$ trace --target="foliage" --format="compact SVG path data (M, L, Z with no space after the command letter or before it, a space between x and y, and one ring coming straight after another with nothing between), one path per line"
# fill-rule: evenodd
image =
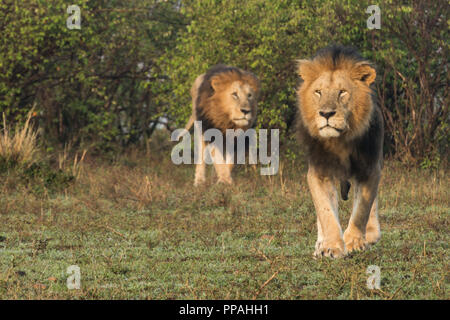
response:
M33 164L30 167L20 171L16 181L22 183L31 187L33 193L38 194L42 194L46 192L61 192L65 189L69 187L71 183L75 181L75 177L72 174L59 169L55 169L50 166L48 162L42 161Z
M260 103L259 122L260 127L276 127L285 130L293 127L296 106L295 89L298 83L295 60L311 56L318 48L334 43L357 47L366 58L378 65L378 80L376 87L386 122L386 151L405 162L417 162L431 154L437 159L440 154L449 153L448 70L448 27L446 2L441 0L432 2L416 1L408 3L398 0L388 0L381 2L381 29L368 30L366 9L371 1L323 1L315 0L299 2L290 0L270 2L259 0L243 1L185 1L184 14L190 19L190 25L178 36L175 50L168 51L164 59L174 95L168 96L170 108L168 112L179 126L186 120L190 112L189 88L196 76L214 64L223 62L251 70L261 78L263 95Z
M310 6L294 1L265 1L261 0L241 2L237 0L227 1L186 1L182 12L190 19L190 24L179 36L175 50L169 51L162 59L171 82L173 95L168 97L170 107L168 113L180 126L186 121L190 113L189 89L197 75L201 74L214 64L223 63L234 65L252 71L261 79L262 93L259 106L258 123L259 127L281 129L283 133L293 124L296 103L295 90L298 83L295 60L303 56L309 56L317 49L327 44L328 40L320 26L326 21L328 9L324 1L311 1ZM317 5L319 9L314 9L312 5Z
M118 143L125 145L135 142L148 132L159 116L159 106L153 102L155 98L151 90L144 89L148 84L161 78L154 62L164 49L168 48L182 22L173 10L173 2L135 0L131 1L82 0L77 2L81 12L81 30L71 30L66 27L68 2L61 0L44 1L36 0L14 1L7 0L0 3L0 30L2 34L0 42L0 111L5 111L8 118L19 120L37 100L39 117L45 136L54 142L79 144L100 141L103 151Z
M280 128L282 137L289 137L294 123L296 108L295 90L300 81L296 73L296 59L310 57L317 49L332 43L355 46L366 57L377 65L378 79L376 87L386 124L386 152L406 162L423 163L447 159L449 154L448 63L448 4L445 0L427 1L384 0L379 2L381 13L381 29L368 30L366 8L373 3L367 0L307 0L303 1L285 0L272 1L172 0L168 1L150 0L81 0L77 2L81 9L81 30L69 30L66 26L68 2L61 0L26 0L22 1L2 0L0 6L0 111L4 111L8 120L24 121L26 114L36 102L40 128L49 147L59 144L86 145L99 151L116 154L117 146L146 143L162 119L168 120L162 124L171 129L183 126L191 113L189 89L196 76L218 63L225 63L253 71L262 81L262 93L257 124L261 128Z
M450 118L448 89L449 85L448 58L450 45L447 41L449 37L448 18L449 10L448 3L442 0L426 2L416 0L407 5L401 5L396 1L388 1L384 7L384 14L383 33L371 40L375 58L380 68L377 90L380 97L380 104L384 113L387 132L387 140L396 157L405 162L412 163L421 162L423 167L428 162L439 163L442 158L449 156L450 138L449 122Z

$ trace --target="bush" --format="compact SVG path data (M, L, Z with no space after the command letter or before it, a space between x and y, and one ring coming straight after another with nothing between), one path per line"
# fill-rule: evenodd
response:
M64 171L60 169L56 170L51 167L48 162L43 161L34 163L29 167L19 172L16 178L20 182L27 186L31 186L31 191L37 194L41 194L46 191L55 192L60 192L66 188L70 186L71 183L75 181L75 176L70 173Z
M385 18L382 27L382 34L375 36L370 42L374 58L379 66L378 84L377 88L380 101L385 120L387 136L387 144L392 155L406 163L420 164L424 167L437 166L441 160L448 160L450 143L450 132L448 124L450 119L448 89L449 85L448 68L448 58L450 46L448 40L448 2L443 0L427 1L413 0L407 6L400 1L386 1L382 11Z
M68 1L54 0L46 2L39 0L27 0L19 1L5 0L0 3L0 112L4 112L8 121L21 121L34 103L38 106L37 111L39 123L47 144L51 145L71 143L75 146L83 144L99 151L113 151L118 146L125 146L138 142L145 136L149 136L160 115L160 106L157 95L153 93L159 82L164 78L155 62L172 44L177 32L184 24L174 5L178 1L140 0L131 1L115 0L80 0L75 3L80 7L81 19L81 30L71 30L66 27Z
M191 113L189 89L196 77L218 62L234 65L254 72L261 79L262 93L258 117L258 127L281 129L281 141L290 136L296 113L296 89L299 83L295 60L312 56L319 48L334 43L355 46L367 58L376 64L378 73L376 87L386 124L385 152L403 161L428 166L449 158L450 140L448 86L448 4L446 0L423 1L383 0L378 3L381 10L381 30L367 28L368 8L372 1L348 0L279 0L275 1L257 0L242 1L236 0L134 0L79 0L82 21L80 30L69 30L66 25L68 3L63 0L53 0L45 4L40 0L6 1L0 2L0 112L4 112L7 120L25 122L27 113L35 103L38 107L36 119L49 146L70 144L90 147L90 154L97 152L117 154L120 148L149 141L161 118L166 118L165 126L170 129L183 126Z
M448 22L445 15L449 11L445 0L429 1L416 0L409 2L398 0L384 0L379 5L381 12L381 30L368 30L366 8L372 3L368 1L351 0L346 2L313 0L305 1L271 1L257 0L247 1L232 0L228 1L184 1L183 13L190 22L186 29L180 33L175 50L170 51L160 60L170 80L167 85L173 94L165 96L167 103L167 113L170 119L179 126L184 124L191 112L190 105L189 89L196 76L204 72L211 66L218 63L226 63L253 71L262 80L262 94L258 118L259 126L267 128L280 128L283 136L292 128L296 106L295 90L298 84L295 59L312 56L317 49L333 43L355 46L367 58L377 65L377 80L376 87L386 124L385 151L400 160L410 163L419 163L431 157L433 163L448 156L449 145L448 66Z
M323 28L330 14L330 8L325 1L310 1L306 4L295 1L267 1L259 0L247 1L232 0L228 1L184 1L183 13L191 22L178 38L176 48L165 55L161 60L162 66L170 79L169 84L172 94L166 96L168 117L178 126L183 126L191 113L189 90L195 78L215 64L222 63L236 66L253 72L260 78L262 87L258 115L258 126L265 128L279 128L283 137L293 123L296 107L296 97L295 92L299 79L296 73L296 59L310 55L316 50L328 44L329 38L325 34Z
M55 171L50 165L49 162L41 159L38 143L38 136L37 131L33 129L31 121L35 113L33 108L28 114L25 120L24 124L17 123L14 129L6 123L5 117L3 114L3 128L0 132L0 175L6 176L13 180L15 186L19 185L30 186L34 193L42 194L46 191L56 192L68 187L75 179L74 174L78 172L77 163L74 161L72 173L68 173L60 169ZM81 163L84 157L84 152L80 161Z

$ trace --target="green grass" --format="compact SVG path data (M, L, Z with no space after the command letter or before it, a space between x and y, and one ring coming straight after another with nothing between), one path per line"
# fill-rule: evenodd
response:
M447 170L431 171L404 168L394 163L386 163L380 188L381 241L369 250L338 260L312 258L316 235L315 213L306 182L304 164L285 164L278 176L262 176L253 168L236 168L234 186L216 185L211 170L205 187L193 188L193 166L174 166L165 158L152 160L126 160L113 165L91 161L84 163L79 179L67 188L58 192L37 192L32 184L17 183L14 174L3 175L0 187L0 298L5 299L296 299L448 299L449 273L449 182ZM71 264L81 267L81 290L67 290L66 270ZM368 290L366 269L370 264L381 267L381 290ZM341 221L345 229L349 216L351 201L340 203Z

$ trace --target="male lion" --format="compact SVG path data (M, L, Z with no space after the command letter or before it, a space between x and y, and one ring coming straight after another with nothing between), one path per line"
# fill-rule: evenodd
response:
M194 185L199 185L205 181L205 162L203 156L206 146L203 135L205 131L212 128L220 130L224 136L227 129L240 129L245 130L253 126L256 120L257 108L257 102L259 95L260 87L258 78L250 72L234 67L223 65L216 65L204 74L197 77L191 89L192 103L192 114L186 126L187 131L191 128L195 121L201 121L201 136L194 142L200 146L201 163L197 164L196 168ZM231 172L233 164L225 163L221 164L214 162L214 166L218 177L218 182L232 184ZM213 149L210 154L224 158L219 149Z
M376 243L381 236L377 210L377 191L383 164L382 152L383 138L383 121L380 109L376 102L370 87L376 77L376 70L352 48L333 46L320 50L312 60L300 60L298 72L303 81L297 91L299 114L297 126L301 141L307 147L309 164L307 179L317 214L318 237L315 248L314 256L341 257L352 251L363 250L370 244ZM342 198L346 200L350 186L349 179L355 183L355 191L353 211L347 228L343 235L338 216L338 194L335 186L340 182Z

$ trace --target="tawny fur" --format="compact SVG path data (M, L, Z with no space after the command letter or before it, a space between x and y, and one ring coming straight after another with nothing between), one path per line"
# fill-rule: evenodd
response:
M186 126L187 131L191 128L195 120L202 121L202 135L197 142L201 147L202 156L206 150L206 145L203 138L203 132L212 128L220 130L223 134L228 129L240 129L245 130L253 126L256 120L257 108L257 102L259 97L260 89L259 81L257 77L251 73L235 67L231 67L223 65L219 65L212 68L207 72L197 77L191 89L192 103L192 114ZM228 164L215 164L214 165L218 178L218 182L232 184L231 171L234 165ZM201 164L197 164L194 184L199 185L205 181L205 164L203 160ZM225 155L220 154L215 150L211 150L213 157L224 157ZM232 95L236 93L237 97Z
M307 148L309 159L309 167L307 179L317 214L318 239L316 243L315 256L341 257L352 251L363 250L380 239L380 231L377 208L377 194L382 165L383 123L380 110L375 101L371 87L376 77L376 72L369 62L364 60L353 49L335 46L321 50L312 60L300 60L298 72L303 81L297 92L299 105L298 130L301 142ZM353 211L346 231L342 232L338 215L338 194L336 185L341 183L341 194L346 199L350 185L349 180L353 180L354 196Z

